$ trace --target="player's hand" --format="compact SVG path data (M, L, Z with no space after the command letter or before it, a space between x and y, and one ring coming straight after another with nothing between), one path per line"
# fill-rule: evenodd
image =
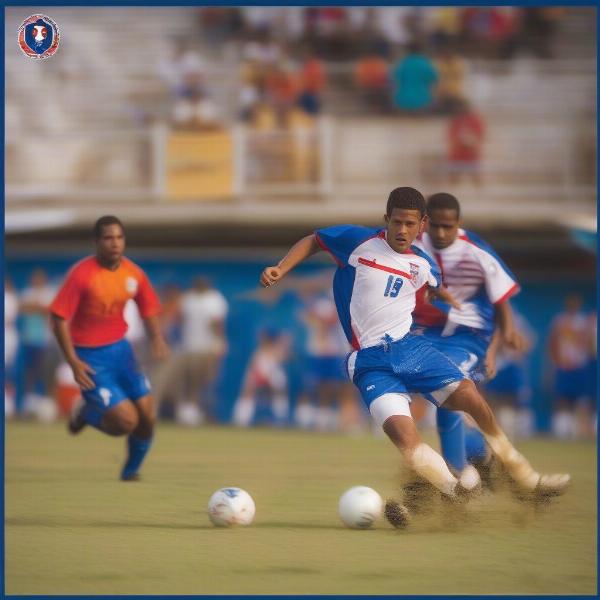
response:
M528 340L521 334L514 329L510 329L503 334L503 341L506 346L518 352L525 352L528 347Z
M461 305L447 289L441 287L437 288L430 289L430 295L435 298L437 298L445 302L457 310L461 310Z
M89 375L95 374L95 371L85 362L79 359L75 359L70 364L76 383L84 390L91 390L95 388L95 384Z
M269 287L275 284L283 278L283 274L282 269L278 266L271 266L264 269L261 275L260 279L260 283L265 287Z
M160 360L166 359L170 354L170 347L162 337L159 337L152 340L151 347L152 355L155 359Z
M484 364L486 375L488 379L492 379L496 376L497 372L496 363L496 353L492 351L488 351L485 357Z

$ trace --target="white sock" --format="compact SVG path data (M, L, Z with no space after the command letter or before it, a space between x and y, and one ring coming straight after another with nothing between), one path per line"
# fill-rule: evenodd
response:
M561 440L572 439L574 436L575 425L573 416L568 411L559 411L552 417L552 429L555 436Z
M318 431L331 431L337 429L338 421L338 417L337 412L335 409L328 407L318 407L316 414L315 426Z
M512 407L504 406L500 406L496 412L496 416L499 424L501 428L509 437L514 438L515 436L517 426L516 415L515 411Z
M254 416L255 408L255 399L247 397L238 399L234 408L233 417L233 421L235 425L243 427L248 427L250 424Z
M501 432L494 436L484 433L485 438L492 450L498 457L512 478L520 485L526 489L533 490L540 480L540 474L536 472L527 460L514 447L503 432Z
M281 423L287 421L288 418L289 404L287 396L278 394L274 396L272 403L272 409L274 414L277 421Z
M315 408L311 405L307 403L303 403L298 405L295 412L295 421L301 429L309 429L313 426L315 418Z
M523 438L529 438L533 435L534 429L534 421L535 421L533 412L527 408L522 408L518 410L517 417L517 431L518 437Z
M452 496L458 481L449 470L442 456L425 443L420 443L414 450L406 452L405 456L410 467L419 475L428 481L443 493Z

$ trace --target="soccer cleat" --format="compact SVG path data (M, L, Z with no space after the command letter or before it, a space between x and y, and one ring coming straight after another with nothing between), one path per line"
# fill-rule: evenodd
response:
M410 521L410 515L408 509L395 500L389 498L386 502L384 510L384 515L387 521L394 527L398 529L403 529L407 527Z
M75 435L79 433L87 424L84 418L83 414L83 410L85 407L85 403L81 398L73 407L70 414L67 426L69 433Z
M571 482L571 478L569 474L552 474L550 475L541 475L537 485L534 491L535 494L541 496L558 496L565 492Z
M132 482L136 482L141 480L139 473L133 473L131 474L122 474L120 478L122 480L120 481Z

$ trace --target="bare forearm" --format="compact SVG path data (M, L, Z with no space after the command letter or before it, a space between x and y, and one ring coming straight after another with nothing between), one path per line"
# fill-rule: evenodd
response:
M512 310L508 301L495 305L496 314L495 315L497 327L503 337L510 335L514 332L514 319Z
M69 331L67 322L63 319L55 315L51 315L52 329L66 361L72 365L77 359L73 343Z
M278 267L282 270L282 275L286 275L290 271L296 266L312 255L316 253L321 249L317 242L314 234L312 234L303 238L293 245L286 255L278 264Z
M144 323L147 335L151 340L162 339L162 333L158 316L152 316L144 319Z

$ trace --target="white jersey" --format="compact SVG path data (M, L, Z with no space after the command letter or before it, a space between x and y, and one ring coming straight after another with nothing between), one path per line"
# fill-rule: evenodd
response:
M405 253L397 253L388 244L385 231L353 225L340 225L321 229L315 232L316 240L323 249L331 253L338 265L333 284L336 306L341 323L348 340L356 349L379 345L388 336L395 340L404 337L410 330L412 323L412 312L415 306L416 292L426 284L437 288L442 280L434 262L424 252L413 246Z
M423 233L414 244L434 259L440 271L443 283L448 290L461 305L461 309L456 309L441 301L435 300L430 304L420 297L414 314L415 323L429 327L438 326L445 326L445 334L451 334L457 324L478 329L491 333L494 328L494 305L505 301L519 291L519 287L513 275L490 247L473 233L459 229L456 240L445 249L435 249L428 233Z

